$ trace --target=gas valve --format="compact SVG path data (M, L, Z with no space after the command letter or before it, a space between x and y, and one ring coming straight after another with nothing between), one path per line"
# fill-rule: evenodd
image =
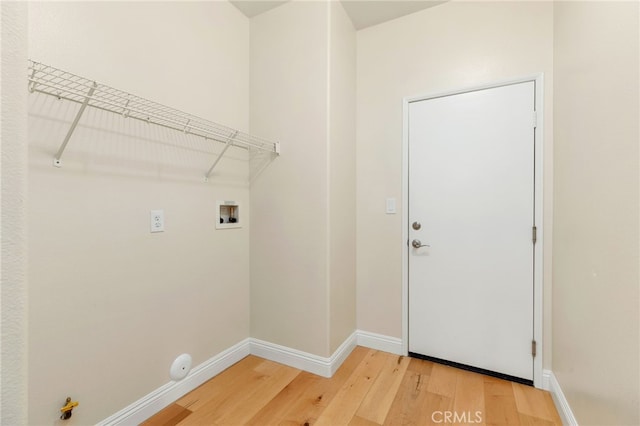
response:
M61 413L60 419L65 420L69 419L72 415L72 409L79 405L78 401L73 402L69 396L68 398L67 396L65 405L60 409Z

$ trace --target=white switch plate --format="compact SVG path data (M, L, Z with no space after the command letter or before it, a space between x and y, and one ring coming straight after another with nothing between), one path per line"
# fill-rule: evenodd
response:
M386 213L389 214L395 214L396 212L396 199L394 198L387 198L386 201Z
M160 232L164 232L164 213L162 209L157 210L150 210L150 233Z

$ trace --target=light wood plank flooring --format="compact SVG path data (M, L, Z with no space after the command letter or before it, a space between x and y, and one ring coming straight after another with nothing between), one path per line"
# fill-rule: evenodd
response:
M247 357L196 389L145 422L144 426L203 425L329 425L333 426L420 425L492 425L561 426L561 422L549 393L535 388L426 361L398 356L357 346L333 377L328 379L253 356Z

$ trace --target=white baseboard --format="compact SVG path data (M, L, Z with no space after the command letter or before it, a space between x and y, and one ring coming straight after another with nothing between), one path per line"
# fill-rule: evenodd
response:
M322 357L294 349L252 338L248 338L215 356L196 367L183 380L166 384L99 423L98 426L126 425L139 424L160 411L184 395L250 354L306 371L325 377L331 377L344 361L355 347L357 342L356 333L352 333L330 357Z
M181 397L250 354L250 339L245 339L194 368L183 380L168 383L104 420L98 423L98 426L115 425L128 425L139 424L155 414Z
M357 345L394 354L403 355L401 339L359 330L350 335L330 357L322 357L287 347L253 338L251 340L251 354L325 377L331 377Z
M322 357L312 354L287 347L264 341L257 339L251 339L251 354L263 358L325 377L331 377L350 353L356 345L356 338L354 333L346 339L340 347L329 357Z
M323 357L253 338L248 338L220 353L196 367L181 381L167 383L144 397L99 423L98 426L139 424L152 416L181 397L250 354L325 377L331 377L357 345L403 356L401 339L369 332L357 330L345 340L330 357ZM564 426L579 426L553 371L543 369L542 380L542 389L548 390L551 394Z
M360 330L356 330L357 341L357 345L399 355L406 355L402 349L402 339L373 333Z
M551 374L554 374L549 370L543 370L542 375L542 381L541 386L535 386L538 388L548 391L550 391L550 378Z
M553 372L549 370L543 370L543 389L547 390L551 393L554 403L564 426L578 426L578 423L561 388Z
M330 377L332 377L338 369L343 363L357 345L357 336L355 331L338 347L331 357L331 364Z
M331 377L357 345L394 354L402 355L402 343L401 339L363 331L357 330L345 340L335 352L329 357L323 357L254 338L248 338L213 357L193 369L183 380L166 384L99 423L98 426L124 425L139 424L152 416L184 395L250 354L325 377Z

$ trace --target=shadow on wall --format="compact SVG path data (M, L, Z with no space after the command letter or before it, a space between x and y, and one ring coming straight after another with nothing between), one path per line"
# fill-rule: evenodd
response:
M65 171L73 173L91 173L142 178L165 179L192 182L203 181L206 173L224 148L223 143L163 127L93 108L87 108L72 135L61 159ZM79 104L38 93L29 95L29 113L28 117L30 160L33 167L53 167L53 159L71 126L80 108ZM209 182L245 187L248 183L249 152L242 148L230 147L209 178Z
M278 155L272 152L263 151L254 149L249 149L249 182L252 183L265 171L272 162L276 159Z

